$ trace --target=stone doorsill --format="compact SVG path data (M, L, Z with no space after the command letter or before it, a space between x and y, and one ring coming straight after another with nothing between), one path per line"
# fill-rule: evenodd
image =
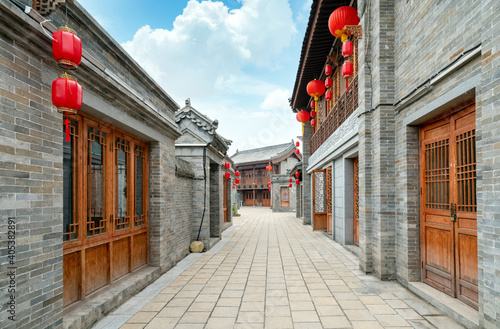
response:
M475 329L479 328L479 315L477 311L468 306L456 299L441 292L422 282L409 282L408 287L410 290L458 322L470 329Z

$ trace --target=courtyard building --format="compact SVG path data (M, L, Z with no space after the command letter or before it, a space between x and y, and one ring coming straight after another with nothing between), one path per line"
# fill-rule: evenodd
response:
M238 151L230 157L234 163L234 168L240 172L240 182L237 186L237 195L236 199L241 206L270 207L275 211L295 211L295 202L296 184L289 181L289 174L292 168L302 159L302 155L296 153L296 143L292 142L253 149Z
M306 122L303 138L303 223L312 223L312 229L329 232L333 239L360 257L359 269L385 280L396 280L468 327L497 328L500 321L498 298L500 281L498 257L499 251L500 203L497 190L500 183L498 166L499 132L500 97L498 92L500 65L498 45L500 28L496 18L500 13L499 1L454 2L428 1L323 1L313 0L291 102L292 111L309 110L312 98L306 91L306 85L316 77L323 81L330 79L326 91L317 101L318 108L315 128ZM341 40L330 33L328 25L331 13L341 6L354 6L360 19L359 26L347 26L348 38L355 47L349 59L343 57ZM352 75L346 80L341 70L347 62L352 63Z

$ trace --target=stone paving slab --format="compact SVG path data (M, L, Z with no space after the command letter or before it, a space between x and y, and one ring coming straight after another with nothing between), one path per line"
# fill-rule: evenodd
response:
M463 328L462 326L396 282L384 282L359 270L357 257L320 232L313 232L310 226L305 226L296 218L294 213L273 213L267 208L242 207L240 217L234 217L234 225L209 252L202 254L192 254L146 289L97 324L94 328L144 328L148 329L215 328L268 328L272 329L287 328L296 329L305 328Z

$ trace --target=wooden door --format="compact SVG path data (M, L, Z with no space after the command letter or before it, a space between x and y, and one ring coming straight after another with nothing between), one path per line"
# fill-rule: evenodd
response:
M478 269L476 203L476 161L475 138L475 105L470 103L456 109L445 116L422 127L420 133L421 203L421 240L423 281L460 300L478 310Z
M332 174L332 167L328 167L326 170L326 177L327 207L327 232L328 234L332 234L333 230L333 214L332 216L333 207Z
M268 191L264 191L263 193L263 197L262 206L267 207L271 206L270 205L270 192Z
M227 211L228 203L228 179L224 178L223 179L223 221L224 223L228 221L228 215Z
M313 230L318 230L327 231L327 212L326 189L326 170L315 170L313 173Z
M353 236L354 244L359 247L359 158L355 158L353 164L353 207L354 205L353 214L353 232L354 230Z
M252 198L252 191L246 191L244 192L245 200L245 206L252 206L253 199Z
M289 206L289 187L281 187L281 207L284 208L288 208Z

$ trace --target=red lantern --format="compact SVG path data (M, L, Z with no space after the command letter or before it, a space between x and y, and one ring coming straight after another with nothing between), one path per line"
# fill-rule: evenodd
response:
M297 148L295 152L298 156L300 154L300 150L298 149Z
M295 143L296 147L299 147L300 146L300 142L298 141Z
M312 110L310 114L310 117L314 118L316 115L316 111Z
M331 75L333 70L332 71L332 66L327 64L325 67L325 75Z
M327 100L331 100L333 96L332 97L332 93L331 91L327 91L325 94L325 99Z
M315 80L309 82L306 88L307 89L307 93L316 100L322 95L324 94L325 90L325 84L320 80L315 79Z
M268 182L268 185L271 185L271 182Z
M231 174L229 172L225 172L224 177L227 179L229 179Z
M313 110L315 107L315 101L314 100L312 101L311 102L310 106Z
M83 93L82 87L78 84L75 78L66 74L60 74L58 79L54 80L52 84L52 102L59 112L62 113L66 112L67 113L76 114L78 109L80 109L82 105Z
M290 178L289 180L290 184L292 182L292 178Z
M332 35L341 39L342 43L346 40L348 36L345 31L345 25L358 25L360 20L358 16L357 11L355 8L348 6L343 6L338 8L330 15L328 23L329 29Z
M326 88L330 88L333 84L333 80L330 78L326 78L325 81L325 86Z
M310 117L309 112L305 111L306 110L302 110L297 113L296 118L299 122L302 122L302 135L304 132L304 128L305 122L309 121L310 119Z
M225 165L225 169L230 169L230 163L229 162L225 162L224 167Z
M299 185L300 181L299 179L296 179L295 183L297 184L295 185Z
M269 187L268 190L271 191L271 187Z
M300 173L298 172L296 172L295 175L296 178L299 178L300 177Z
M240 176L240 174L238 170L235 171L235 176L238 177Z
M291 182L289 185L290 189L292 186Z
M235 184L239 184L240 182L240 181L237 177L235 180Z
M343 57L347 58L352 56L353 54L353 44L352 42L347 40L347 41L344 42L342 46L342 53Z
M316 120L314 119L312 120L311 121L311 126L314 127L315 127L316 123Z
M342 66L342 74L343 76L346 80L346 90L349 91L348 83L348 79L353 73L353 63L348 61L346 61Z
M269 173L272 169L272 167L270 163L269 163L267 167L266 165L266 169Z
M64 27L60 27L57 31L53 33L53 42L52 40L53 56L54 58L62 68L71 70L76 69L81 62L82 52L82 44L80 39L76 36L76 32L70 28Z

